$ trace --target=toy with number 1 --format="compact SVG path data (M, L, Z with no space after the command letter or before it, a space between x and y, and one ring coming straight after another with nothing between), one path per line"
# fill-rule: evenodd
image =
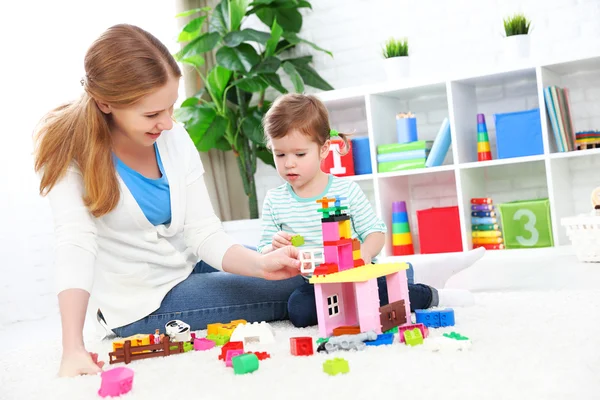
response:
M337 176L351 176L355 175L352 148L352 142L348 141L347 147L343 140L339 138L339 133L335 130L331 130L331 136L329 153L321 163L321 171Z

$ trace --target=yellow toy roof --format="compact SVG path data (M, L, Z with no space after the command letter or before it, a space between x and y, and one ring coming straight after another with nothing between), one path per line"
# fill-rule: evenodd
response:
M327 275L314 276L309 279L309 283L315 284L326 283L364 282L376 278L389 275L409 268L409 264L405 263L384 263L382 264L371 264L358 267Z

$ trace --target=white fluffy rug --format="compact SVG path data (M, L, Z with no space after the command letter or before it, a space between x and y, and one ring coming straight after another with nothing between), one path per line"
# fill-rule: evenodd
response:
M274 323L277 342L272 345L255 345L246 349L270 352L271 358L260 362L259 370L251 374L237 376L218 359L218 348L205 352L194 352L134 362L128 365L135 371L133 389L124 399L330 399L408 398L413 399L598 399L600 395L600 299L597 287L589 284L590 278L598 282L600 266L570 263L568 271L554 259L554 264L535 263L540 267L527 270L526 266L506 265L502 275L511 274L537 281L546 276L551 283L545 288L476 292L476 306L455 310L456 327L433 329L423 345L412 348L396 342L391 346L370 347L360 352L341 352L294 358L289 351L289 337L310 335L318 338L317 328L299 330L286 323ZM20 341L17 333L6 341L0 354L0 399L98 399L99 375L57 380L55 375L60 355L60 341L47 339L41 332L38 337L11 350ZM335 357L342 357L349 361L350 373L331 377L322 372L323 361ZM564 277L572 283L574 268L580 268L578 288L557 287L556 271L566 271ZM102 359L107 360L111 342L90 342L87 347L100 353ZM453 330L470 337L470 346L443 337L442 333ZM468 273L489 276L500 267L490 262ZM466 276L452 285L458 288L473 280L475 276Z

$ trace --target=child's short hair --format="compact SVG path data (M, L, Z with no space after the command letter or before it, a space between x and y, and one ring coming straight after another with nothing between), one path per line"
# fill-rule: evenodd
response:
M271 140L285 137L291 130L296 130L309 137L321 146L325 144L331 137L331 131L328 112L325 106L317 97L310 95L292 93L281 96L274 102L266 114L263 119L263 127L268 147ZM341 133L337 133L344 143L344 155L348 150L348 134Z

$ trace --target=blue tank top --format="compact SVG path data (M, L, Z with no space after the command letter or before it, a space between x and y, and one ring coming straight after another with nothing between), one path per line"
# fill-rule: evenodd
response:
M170 189L167 177L164 171L163 166L158 148L155 142L154 146L157 162L161 173L161 177L157 179L147 178L129 167L125 164L113 153L116 163L116 169L148 220L154 225L167 224L171 222L171 212Z

